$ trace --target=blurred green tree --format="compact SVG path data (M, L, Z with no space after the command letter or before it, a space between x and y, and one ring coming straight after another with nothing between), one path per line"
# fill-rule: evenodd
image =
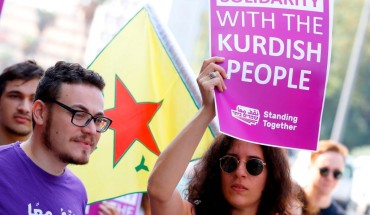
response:
M330 137L337 108L340 95L347 69L350 57L355 35L359 21L360 13L362 9L364 0L354 0L350 1L336 1L334 9L332 51L330 71L326 94L322 123L321 134L321 139L326 139ZM370 145L370 134L369 130L370 122L370 88L367 86L370 82L370 69L369 65L370 53L370 27L368 27L366 37L363 45L356 78L349 105L345 124L343 127L342 141L348 148L352 149L358 146Z

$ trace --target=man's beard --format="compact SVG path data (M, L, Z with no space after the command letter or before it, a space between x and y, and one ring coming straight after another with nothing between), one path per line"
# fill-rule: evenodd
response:
M50 130L52 122L51 115L51 111L49 111L48 116L46 123L45 129L43 132L42 136L42 140L44 145L48 150L52 152L58 157L61 162L68 164L73 164L80 165L87 164L88 162L88 160L77 159L69 155L69 154L58 151L54 146L51 141L50 134L51 133ZM85 155L89 152L84 151L83 152Z

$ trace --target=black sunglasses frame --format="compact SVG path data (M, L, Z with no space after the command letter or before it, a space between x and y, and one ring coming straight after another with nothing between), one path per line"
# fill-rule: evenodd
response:
M329 176L330 172L332 172L333 178L337 180L341 178L343 174L342 171L336 169L333 171L329 170L329 168L325 167L321 167L323 168L319 168L320 175L323 177L325 177Z
M91 114L85 111L77 110L74 109L58 101L53 99L54 100L49 100L54 103L55 103L66 110L72 113L71 122L73 125L80 127L86 127L93 119L94 123L97 119L102 118L106 120L107 120L107 125L101 130L95 130L99 133L102 133L106 131L108 129L112 122L112 120L108 118L103 116L95 117ZM82 112L87 114L90 115L90 119L86 121L84 125L78 125L74 123L73 123L73 119L76 113L79 113L77 112Z
M237 157L230 155L225 155L219 159L220 165L221 170L226 173L231 173L235 171L238 167L241 161ZM246 170L250 175L255 176L256 176L260 175L263 171L263 170L266 165L266 163L260 159L256 158L250 158L245 162L245 166ZM225 170L225 168L223 166L223 161L226 159L231 159L236 162L233 167L232 166L230 170Z

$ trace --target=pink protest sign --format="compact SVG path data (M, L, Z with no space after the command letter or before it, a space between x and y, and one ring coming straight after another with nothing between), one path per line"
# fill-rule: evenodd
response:
M2 9L4 1L5 0L0 0L0 16L1 14Z
M210 17L211 25L210 36L212 56L220 56L225 57L225 62L221 65L227 70L228 78L225 82L228 89L222 93L216 92L216 107L221 132L234 137L260 144L290 148L316 150L319 134L325 92L328 75L331 44L331 35L333 8L333 1L325 0L210 0Z
M142 194L140 193L134 193L136 194L132 194L105 201L106 202L115 206L119 214L120 215L135 215L139 214L141 204ZM99 205L102 203L100 202L89 205L86 210L86 215L98 215L99 213Z

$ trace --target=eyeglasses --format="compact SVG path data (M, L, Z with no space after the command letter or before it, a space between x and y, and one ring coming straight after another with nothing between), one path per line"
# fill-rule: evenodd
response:
M72 113L71 123L79 127L85 127L93 120L96 127L96 131L100 133L104 132L108 129L112 122L112 120L106 117L102 116L95 116L95 117L89 113L84 111L76 110L56 100L51 100L51 102L53 102L57 104L61 107L67 110Z
M221 170L227 173L231 173L236 170L238 166L241 161L236 157L231 155L226 155L219 159L220 163L220 166ZM245 162L246 164L246 169L249 174L253 176L257 176L262 173L263 169L266 164L261 160L257 158L251 158Z
M320 174L321 176L326 177L328 176L331 171L328 169L330 168L324 167L320 168L319 167ZM333 174L334 179L338 180L339 179L342 177L342 172L339 170L335 170L334 169Z

